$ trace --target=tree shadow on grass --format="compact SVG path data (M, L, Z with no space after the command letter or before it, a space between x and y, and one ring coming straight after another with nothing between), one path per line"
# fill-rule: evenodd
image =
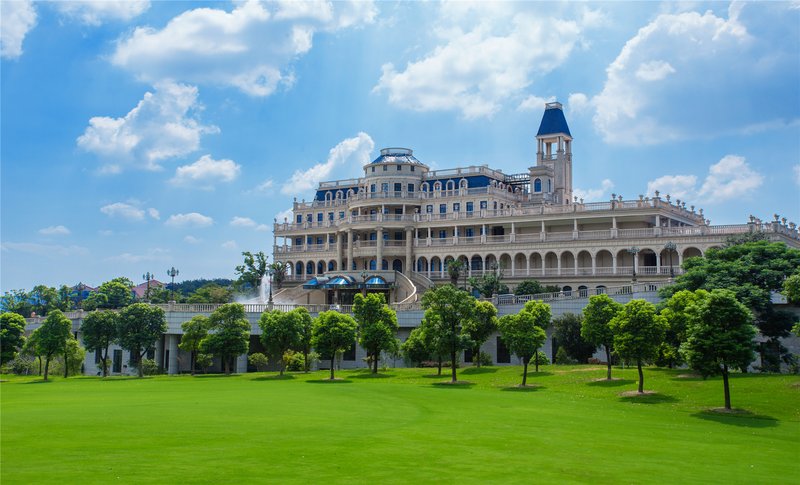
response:
M640 404L659 404L680 402L679 400L673 396L653 392L648 394L646 390L644 394L637 394L619 397L619 401L624 402Z
M241 375L242 374L228 374L230 375L222 374L197 374L193 377L203 379L225 378L236 377L234 376Z
M396 374L380 373L374 374L361 372L359 373L351 374L350 378L351 377L357 379L382 379L396 377Z
M39 380L34 380L21 383L24 384L48 384L54 382L53 380L48 380L46 381L42 379L37 379Z
M536 372L536 371L531 368L529 368L527 375L530 377L539 377L550 376L554 375L553 372L543 371ZM521 373L517 375L521 378L522 377L522 373Z
M743 427L762 428L774 427L778 425L779 420L770 416L755 414L745 410L740 410L734 409L733 411L723 412L715 410L705 410L692 414L691 416L708 421L711 421L723 424Z
M506 386L501 388L501 391L510 392L522 392L524 393L541 391L547 387L534 384L528 384L523 387L521 385L511 386Z
M492 373L496 373L499 369L495 367L479 367L481 368L474 367L461 370L461 374L470 375L475 375Z
M628 385L635 383L637 381L626 379L613 379L611 380L604 379L598 380L591 381L587 383L588 386L608 388L606 387L617 387L621 386Z
M444 372L440 375L436 374L431 374L422 376L423 378L432 379L442 379L448 377L451 373L442 371Z
M469 389L475 386L475 383L467 381L458 381L454 383L450 381L445 381L439 382L432 383L432 387L444 389Z
M352 380L340 378L336 378L333 380L327 378L325 379L313 379L307 380L304 382L315 384L339 384L352 383Z
M251 379L254 381L274 381L293 380L297 378L294 375L286 374L283 375L277 374L273 375L270 375L258 377Z

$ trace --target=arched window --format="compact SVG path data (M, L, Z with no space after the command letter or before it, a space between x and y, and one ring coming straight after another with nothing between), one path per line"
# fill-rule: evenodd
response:
M552 181L553 180L549 179L547 181L548 192L552 192Z
M394 261L393 259L392 268L393 270L398 272L402 272L402 261L399 259L395 259Z
M542 184L541 179L537 178L536 178L534 182L534 192L536 192L538 193L542 191Z
M588 289L586 286L582 285L578 287L579 296L582 297L587 297L588 295Z
M388 270L389 268L389 264L387 260L385 259L382 260L381 269L384 270Z
M323 261L319 261L317 265L317 274L323 274L325 271L325 264Z
M460 188L464 188L462 189L468 188L468 181L465 179L461 179L460 184Z
M336 199L341 199L343 194L341 190L340 190L336 192Z
M314 274L314 263L312 262L308 262L306 266L306 274L309 275Z
M421 187L421 190L424 192L428 192L429 190L429 184L428 182L424 182Z
M376 270L376 261L374 260L370 260L369 263L369 270Z
M297 275L302 275L303 273L303 265L301 262L297 262L296 265L296 271L295 271Z
M598 285L595 290L596 294L605 294L606 292L606 287L603 285Z
M569 285L563 287L562 291L566 296L570 296L572 292L572 290L571 286L567 286Z
M454 189L455 188L455 184L453 180L448 180L446 184L446 189L449 191Z
M438 181L434 183L434 191L441 191L442 187L442 186L441 182Z
M335 261L329 261L328 266L328 271L334 271L335 269Z

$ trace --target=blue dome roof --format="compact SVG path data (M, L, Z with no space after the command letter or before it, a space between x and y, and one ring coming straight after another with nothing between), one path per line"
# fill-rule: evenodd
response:
M538 130L537 136L556 134L563 133L571 136L563 111L561 103L554 102L546 104L545 111Z
M419 165L425 165L414 157L412 149L402 148L385 148L381 150L380 156L370 163L372 164L383 163L409 163Z

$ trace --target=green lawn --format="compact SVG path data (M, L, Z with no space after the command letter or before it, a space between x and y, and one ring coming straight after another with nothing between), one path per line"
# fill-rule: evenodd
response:
M511 483L800 483L800 380L797 376L737 375L731 380L733 407L747 409L751 414L725 415L705 411L722 404L722 381L677 377L687 371L647 370L644 385L658 394L634 398L619 397L622 391L635 390L636 369L614 369L619 381L593 382L605 373L604 368L551 366L529 376L530 389L519 389L521 367L462 369L458 375L472 385L448 386L430 369L392 369L375 378L363 371L338 372L343 381L325 382L326 373L293 374L282 380L263 373L228 377L218 376L97 379L86 377L42 383L39 379L6 376L0 385L1 483L230 483L258 481L276 483Z

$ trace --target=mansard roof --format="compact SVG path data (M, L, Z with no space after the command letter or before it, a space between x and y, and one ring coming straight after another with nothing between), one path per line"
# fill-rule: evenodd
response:
M380 156L370 163L372 164L383 163L408 163L425 166L424 164L414 157L412 149L404 148L385 148L381 150Z
M555 102L551 103L547 103L545 109L536 137L562 133L571 136L571 134L566 120L563 111L561 103Z

